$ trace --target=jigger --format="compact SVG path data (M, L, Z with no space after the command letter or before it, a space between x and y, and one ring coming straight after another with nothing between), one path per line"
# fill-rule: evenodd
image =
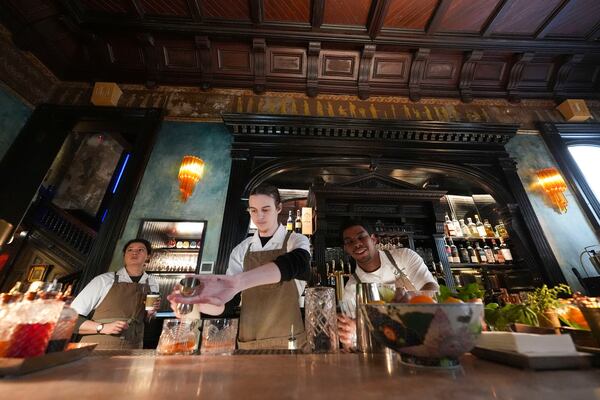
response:
M192 277L187 277L180 280L181 289L180 290L181 295L185 297L190 297L195 295L197 290L201 287L201 282L199 279ZM177 305L177 309L178 313L182 315L190 313L193 309L194 304L187 304L181 303Z

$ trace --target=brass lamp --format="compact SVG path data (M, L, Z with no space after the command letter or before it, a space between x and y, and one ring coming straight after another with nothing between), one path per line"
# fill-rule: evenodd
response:
M566 183L560 173L556 168L546 168L537 171L536 173L539 182L544 191L546 192L554 206L558 209L559 213L566 213L568 202L563 193L566 191L567 187Z
M182 202L186 202L193 192L196 185L202 178L204 171L204 161L196 156L186 155L183 159L180 167L178 176L181 198Z
M4 244L10 237L13 227L13 225L3 219L0 219L0 246L1 248Z

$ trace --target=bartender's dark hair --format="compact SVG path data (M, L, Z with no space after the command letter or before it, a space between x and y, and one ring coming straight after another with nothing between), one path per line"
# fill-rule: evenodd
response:
M266 184L261 184L250 191L250 196L255 195L265 195L269 196L273 198L276 206L281 204L281 199L279 191L276 187Z
M340 226L339 235L341 241L343 242L343 232L347 229L354 226L362 226L369 235L373 234L374 232L372 228L371 224L364 220L347 218L348 219L343 220Z
M124 245L123 250L124 255L126 251L127 247L133 243L140 243L144 245L146 247L147 253L149 256L152 252L152 248L151 244L148 240L140 238L135 238L130 240Z

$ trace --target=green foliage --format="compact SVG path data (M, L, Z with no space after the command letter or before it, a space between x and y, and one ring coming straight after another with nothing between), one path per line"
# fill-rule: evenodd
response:
M509 325L513 323L520 323L535 326L539 326L539 322L536 314L527 304L507 304L501 307L498 303L490 303L485 306L484 313L486 323L496 330L509 330Z
M440 285L440 292L438 296L438 301L443 303L445 301L450 297L454 297L466 302L473 299L483 298L484 293L480 286L476 283L471 283L466 286L462 287L458 287L456 292L454 292L445 285Z
M541 287L536 289L532 292L528 294L526 303L535 313L542 314L546 311L554 309L559 305L559 294L571 294L571 288L564 284L560 284L552 288L548 288L545 284Z

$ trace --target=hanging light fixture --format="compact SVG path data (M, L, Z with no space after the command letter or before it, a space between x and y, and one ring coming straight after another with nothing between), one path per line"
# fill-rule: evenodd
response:
M178 176L180 192L181 192L181 201L186 202L193 192L196 185L202 178L204 170L204 161L197 157L189 155L183 157Z
M563 193L566 191L567 187L566 183L560 173L556 168L546 168L537 171L536 173L539 182L544 191L547 193L553 205L557 208L560 213L566 213L568 202Z

